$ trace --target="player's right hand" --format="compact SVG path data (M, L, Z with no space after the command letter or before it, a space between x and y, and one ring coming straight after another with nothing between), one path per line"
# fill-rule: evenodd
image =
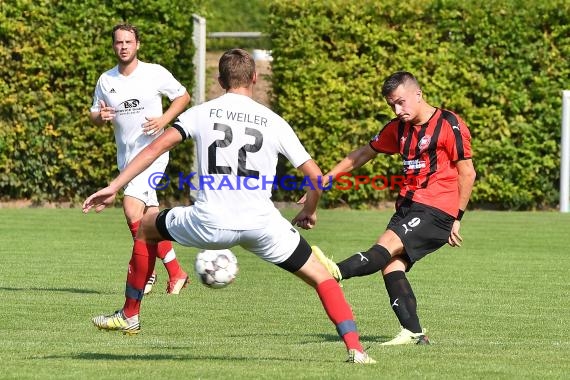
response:
M100 100L100 116L103 121L110 121L114 119L116 114L115 115L115 111L114 107L110 107L106 106L106 103L102 100Z
M301 210L293 219L291 223L295 226L295 225L306 230L311 229L314 227L317 221L317 217L316 213L308 213L304 210Z
M83 203L82 208L83 213L88 213L93 207L98 214L100 212L109 205L113 204L114 200L116 196L116 192L109 187L105 187L107 188L102 189L88 197Z

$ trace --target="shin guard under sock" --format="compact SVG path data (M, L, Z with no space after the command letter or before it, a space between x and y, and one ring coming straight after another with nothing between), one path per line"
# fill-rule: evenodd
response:
M417 313L417 304L416 299L410 284L403 271L395 271L385 275L384 278L385 285L389 296L391 306L399 321L402 327L414 333L421 333L422 330Z
M381 245L375 244L367 252L359 252L337 264L343 279L346 279L357 276L364 276L375 273L385 268L391 258L391 256L387 249Z
M129 264L125 293L125 303L123 309L123 313L128 317L139 314L141 301L143 296L145 286L154 269L157 251L157 243L148 243L141 240L135 240L134 242L132 255Z
M344 296L344 295L338 284L334 279L330 279L321 283L316 286L316 290L324 308L330 320L335 324L338 334L343 340L348 350L355 349L362 352L363 349L359 339L359 335L357 330L352 311Z

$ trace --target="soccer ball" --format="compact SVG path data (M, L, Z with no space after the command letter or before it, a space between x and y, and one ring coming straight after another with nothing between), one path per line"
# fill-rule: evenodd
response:
M201 282L206 286L213 288L222 288L230 284L234 281L238 271L237 259L230 249L223 249L221 250L204 250L198 253L195 263L195 270Z

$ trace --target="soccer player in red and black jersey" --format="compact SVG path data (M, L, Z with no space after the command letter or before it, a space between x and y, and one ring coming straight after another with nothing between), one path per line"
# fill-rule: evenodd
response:
M410 72L395 72L385 80L381 92L397 117L386 124L369 143L352 152L332 169L324 178L330 178L360 167L381 153L388 154L400 154L403 161L404 182L396 203L396 210L387 227L370 249L356 254L337 264L319 251L318 257L338 281L356 276L364 276L381 271L392 307L402 327L401 333L384 345L409 344L430 344L422 328L416 310L416 298L405 274L414 263L447 243L454 247L461 247L460 222L469 200L476 175L473 165L469 130L464 121L453 112L432 106L424 100L418 81Z

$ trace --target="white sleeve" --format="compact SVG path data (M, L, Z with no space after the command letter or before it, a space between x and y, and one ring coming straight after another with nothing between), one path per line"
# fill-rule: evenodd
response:
M159 69L157 70L158 74L159 88L159 92L164 95L168 97L171 101L181 96L186 92L186 88L165 68L163 66L157 65Z
M196 107L191 107L179 115L175 122L174 121L174 125L180 132L184 132L185 138L194 138L194 130L196 126L195 120L196 118Z
M311 159L311 157L306 150L293 130L288 123L284 122L281 127L279 137L280 142L281 152L289 161L296 169L307 161Z
M93 97L93 100L92 105L90 109L90 112L99 112L100 110L100 106L99 102L100 100L104 100L103 97L103 93L101 87L101 83L100 85L101 78L99 78L96 85Z

